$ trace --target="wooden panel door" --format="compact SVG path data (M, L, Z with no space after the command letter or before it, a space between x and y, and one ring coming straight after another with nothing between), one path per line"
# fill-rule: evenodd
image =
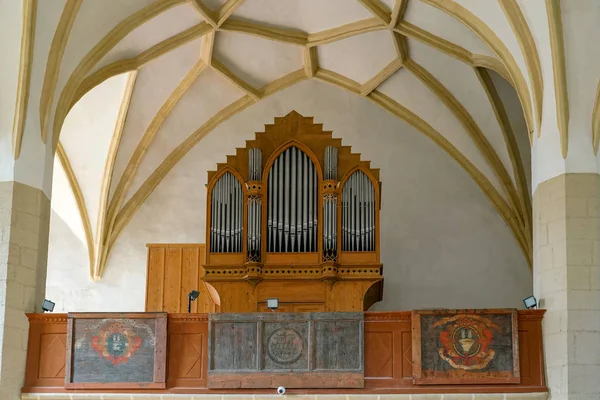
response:
M199 297L191 304L191 311L195 313L218 312L219 299L214 289L201 279L204 275L204 269L202 265L205 261L205 244L148 244L147 278L146 295L146 311L163 311L169 313L187 313L188 295L193 289L200 292Z

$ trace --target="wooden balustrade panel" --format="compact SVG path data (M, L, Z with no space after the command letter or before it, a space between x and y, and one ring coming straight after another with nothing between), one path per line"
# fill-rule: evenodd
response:
M412 370L411 328L410 312L367 312L364 316L364 389L338 389L335 393L429 393L460 393L545 392L541 324L544 311L540 310L518 311L519 355L521 382L517 384L471 385L429 385L425 387L413 385ZM208 390L207 385L208 357L208 314L168 314L167 392L178 393L193 391L199 393L219 393L223 390ZM30 322L26 377L23 392L65 392L64 386L67 322L67 314L27 314ZM224 390L231 393L260 393L263 389ZM316 389L312 392L327 393L327 389ZM136 392L136 390L119 390L119 392ZM303 393L310 393L311 389L302 389Z

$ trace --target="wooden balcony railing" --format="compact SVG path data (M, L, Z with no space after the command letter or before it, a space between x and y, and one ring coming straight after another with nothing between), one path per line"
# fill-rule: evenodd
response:
M364 355L365 389L347 389L291 390L287 393L400 393L512 393L545 392L541 321L545 310L518 311L518 327L520 374L521 378L519 384L467 385L432 385L420 386L413 384L411 340L411 312L366 312L364 327ZM77 392L130 393L140 392L189 393L272 393L272 390L254 389L227 389L211 390L207 388L207 352L208 314L168 314L167 388L163 390L131 389L76 390ZM28 314L30 325L26 375L23 393L65 393L65 372L67 325L67 314Z

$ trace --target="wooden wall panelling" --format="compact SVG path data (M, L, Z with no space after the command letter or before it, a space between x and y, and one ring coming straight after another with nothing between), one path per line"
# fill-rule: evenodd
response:
M208 344L208 320L206 314L168 314L168 347L167 388L189 387L198 388L205 388L207 376L207 364L208 358L207 354Z
M57 314L48 315L44 314L27 314L30 326L29 331L26 365L26 371L24 388L47 387L63 387L65 377L67 329L67 314Z
M365 389L348 391L343 393L473 393L546 392L542 340L542 321L544 310L518 311L521 384L466 385L415 387L412 380L412 353L410 312L365 312L364 333L364 355ZM167 390L172 393L209 392L206 385L208 352L208 316L204 314L168 314ZM22 392L64 392L65 347L67 328L67 314L28 314L30 325L25 384ZM236 393L259 393L250 388ZM256 307L256 294L251 304ZM318 303L309 303L308 306L318 306ZM302 392L309 393L310 389ZM132 393L137 391L127 390Z
M162 311L170 313L187 313L188 295L192 289L200 291L200 296L192 304L191 309L192 313L213 312L218 311L219 299L215 297L215 292L202 278L204 274L205 246L204 244L148 244L148 254L146 300L146 311Z

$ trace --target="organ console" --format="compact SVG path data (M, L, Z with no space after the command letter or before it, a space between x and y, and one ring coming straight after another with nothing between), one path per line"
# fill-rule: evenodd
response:
M330 132L322 131L322 125L293 111L258 133L224 163L217 165L217 170L209 172L207 200L207 253L204 280L214 286L220 297L222 312L244 312L265 311L266 297L279 297L281 311L363 311L381 299L383 278L379 247L379 225L380 193L379 170L371 168L369 162L362 160Z

